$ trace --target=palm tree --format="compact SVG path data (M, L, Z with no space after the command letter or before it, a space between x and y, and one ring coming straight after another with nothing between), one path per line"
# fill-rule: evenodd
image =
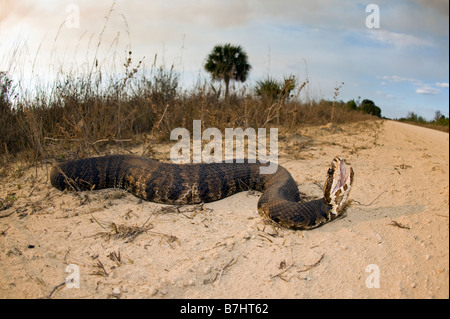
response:
M225 83L225 97L227 97L229 92L229 84L231 80L243 82L247 79L251 66L248 62L248 56L241 46L235 46L228 43L223 45L216 45L208 56L204 67L206 71L210 73L213 80L223 80Z

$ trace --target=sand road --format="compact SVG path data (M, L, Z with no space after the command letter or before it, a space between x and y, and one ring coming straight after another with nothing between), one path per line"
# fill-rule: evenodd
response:
M280 163L290 171L302 192L311 197L319 197L327 168L334 155L344 156L355 170L355 181L351 196L352 202L344 217L311 231L297 231L282 229L266 223L256 211L259 193L243 192L217 202L196 206L174 207L145 202L121 190L110 189L77 194L55 190L47 181L47 167L30 168L18 162L1 180L0 199L10 198L12 206L0 212L0 298L337 298L449 298L449 134L391 121L359 123L339 126L303 127L294 134L280 134ZM168 157L170 145L155 145L161 159ZM64 284L68 277L76 279L70 284Z

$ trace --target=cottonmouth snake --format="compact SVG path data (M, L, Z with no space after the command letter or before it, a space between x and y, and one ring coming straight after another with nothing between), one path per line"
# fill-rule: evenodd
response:
M280 165L275 174L260 174L261 163L224 163L202 164L177 164L165 163L142 157L127 155L111 155L70 161L58 162L53 165L50 174L51 184L60 190L71 188L78 191L116 187L125 189L138 197L154 202L170 204L195 204L218 200L244 190L252 189L263 192L258 202L258 210L262 215L267 216L284 227L299 229L310 229L321 225L337 217L342 211L347 201L353 180L353 170L339 157L334 158L328 170L324 188L324 198L305 202L301 201L297 185L289 172Z

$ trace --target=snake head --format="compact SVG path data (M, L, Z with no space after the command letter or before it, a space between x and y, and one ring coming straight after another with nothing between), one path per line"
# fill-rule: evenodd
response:
M347 201L352 185L354 176L353 169L349 165L345 163L345 160L340 157L335 157L333 160L327 173L327 177L324 188L324 198L327 204L331 206L330 217L333 218L339 215L344 207Z

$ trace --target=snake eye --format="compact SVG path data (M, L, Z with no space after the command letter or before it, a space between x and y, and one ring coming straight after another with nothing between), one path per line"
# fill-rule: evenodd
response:
M334 170L331 166L328 170L327 174L331 176L334 174Z

